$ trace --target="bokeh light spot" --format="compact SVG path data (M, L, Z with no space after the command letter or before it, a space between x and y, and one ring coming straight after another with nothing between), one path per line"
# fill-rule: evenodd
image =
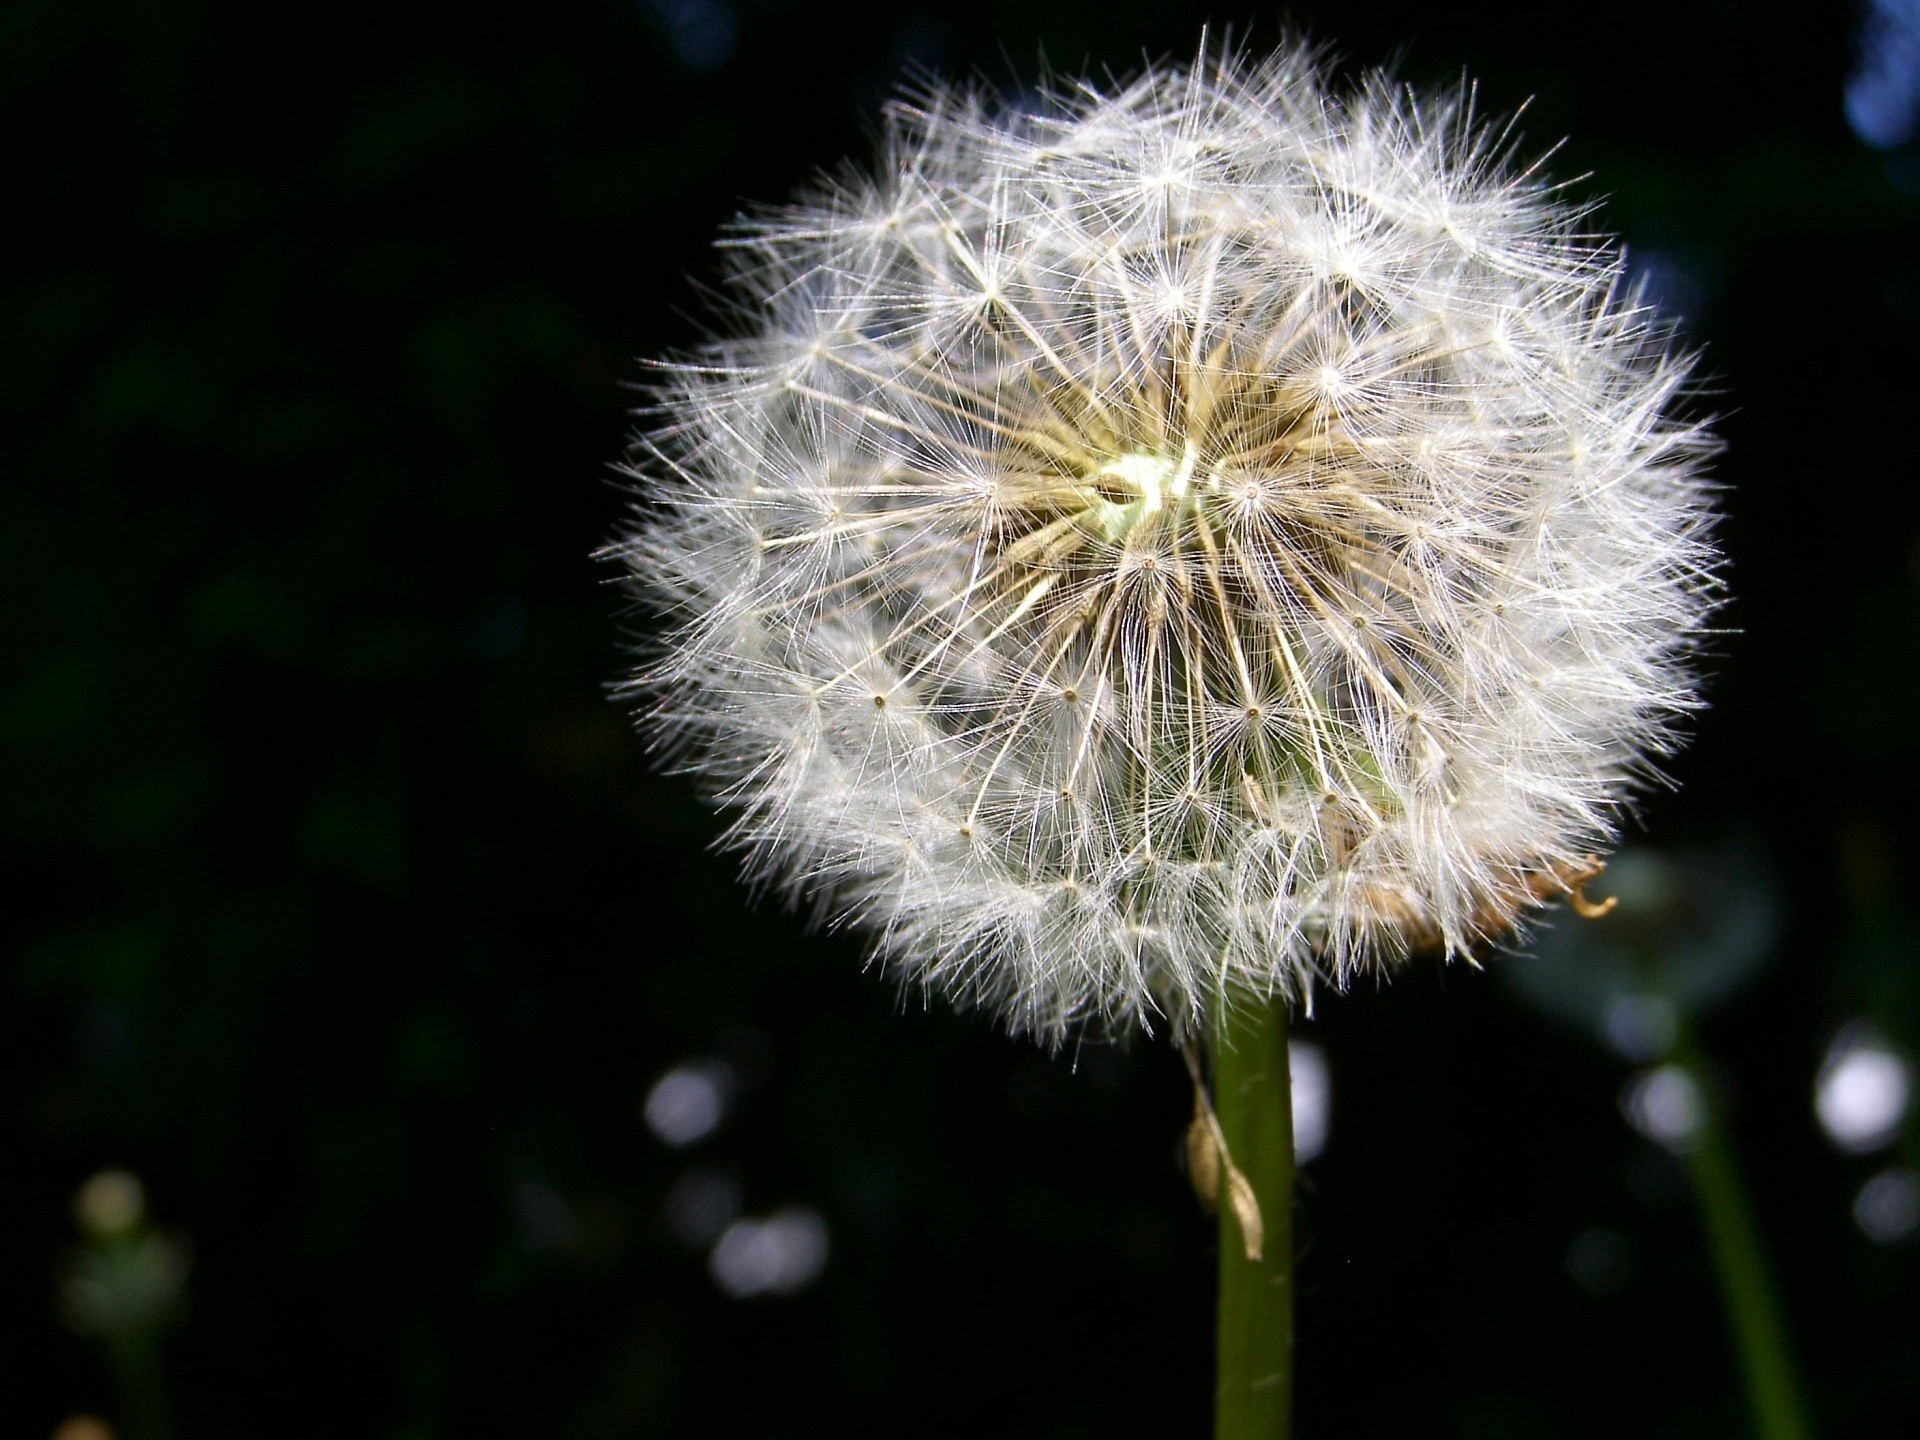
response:
M1867 1181L1856 1198L1852 1212L1856 1225L1867 1238L1879 1244L1895 1244L1912 1236L1920 1227L1920 1176L1911 1170L1895 1168L1881 1172Z
M1706 1116L1697 1080L1685 1067L1669 1064L1638 1073L1629 1080L1620 1095L1620 1109L1631 1126L1644 1137L1678 1153L1688 1149L1696 1138Z
M140 1227L145 1217L145 1199L143 1183L137 1176L123 1169L105 1169L90 1177L78 1190L74 1200L75 1218L84 1234L95 1240L113 1240Z
M814 1282L824 1270L828 1256L828 1229L822 1216L807 1207L786 1207L763 1219L744 1218L733 1223L722 1235L709 1256L709 1270L718 1288L734 1299L795 1293Z
M1602 1021L1607 1043L1622 1058L1634 1063L1645 1064L1665 1056L1676 1041L1679 1030L1679 1013L1672 1000L1662 995L1622 994L1609 1001Z
M651 0L647 7L666 32L668 41L677 59L691 70L706 71L718 68L731 58L737 46L740 26L739 16L727 0Z
M1834 1144L1847 1153L1864 1153L1887 1146L1897 1135L1911 1100L1911 1075L1905 1058L1865 1027L1856 1025L1845 1028L1830 1047L1815 1084L1815 1111L1820 1124Z
M1293 1136L1296 1159L1300 1164L1313 1160L1324 1150L1330 1131L1330 1072L1324 1051L1312 1042L1292 1041L1288 1045Z
M643 1114L647 1126L662 1142L675 1148L684 1148L708 1137L724 1122L730 1107L733 1088L731 1070L722 1063L709 1059L689 1062L671 1070L654 1085L644 1101Z
M1911 139L1920 120L1920 0L1870 0L1869 11L1861 27L1858 61L1844 88L1844 110L1850 126L1862 141L1877 149L1891 149Z

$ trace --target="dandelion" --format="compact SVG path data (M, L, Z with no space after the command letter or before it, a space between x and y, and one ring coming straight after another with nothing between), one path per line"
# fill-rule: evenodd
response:
M868 929L894 973L1043 1038L1156 1024L1201 1034L1235 997L1300 1002L1428 950L1462 957L1576 884L1695 701L1689 663L1715 590L1702 424L1676 412L1691 363L1623 281L1623 256L1474 112L1472 89L1414 97L1376 75L1350 95L1333 91L1307 48L1259 60L1214 53L1119 84L1070 82L1018 103L935 85L890 107L878 173L825 180L801 201L742 220L724 242L735 333L660 369L655 426L636 456L641 515L615 551L672 628L631 685L680 762L713 783L753 876Z
M1623 255L1474 112L1472 89L1419 97L1378 76L1337 93L1306 47L1259 60L1213 51L1122 83L1069 82L1017 103L935 84L889 108L881 164L739 223L725 243L734 332L660 371L655 417L633 467L643 503L617 553L668 628L628 690L678 762L713 784L753 877L872 932L879 956L902 978L1045 1039L1162 1024L1211 1051L1212 1101L1192 1045L1194 1184L1222 1211L1216 1437L1285 1436L1291 1380L1291 1166L1285 1008L1426 951L1465 957L1581 883L1692 707L1691 661L1716 592L1704 426L1682 413L1690 363L1623 279Z

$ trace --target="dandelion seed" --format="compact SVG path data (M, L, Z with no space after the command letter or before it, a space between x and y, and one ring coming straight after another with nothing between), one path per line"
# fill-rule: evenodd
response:
M1679 412L1691 363L1623 283L1620 253L1473 112L1473 90L1414 97L1376 76L1349 95L1330 90L1307 49L1258 60L1214 53L1113 86L1074 81L1021 104L936 86L891 106L879 170L742 221L724 243L739 333L660 369L655 426L637 449L638 518L613 552L670 627L627 690L677 762L712 783L753 876L868 928L895 974L1039 1036L1156 1023L1199 1029L1229 994L1300 1001L1428 949L1463 956L1576 885L1691 707L1690 661L1715 592L1704 427Z

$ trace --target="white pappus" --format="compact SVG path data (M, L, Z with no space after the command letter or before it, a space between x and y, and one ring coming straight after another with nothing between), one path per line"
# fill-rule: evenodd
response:
M625 691L675 762L711 782L752 875L870 929L895 974L1043 1038L1155 1023L1200 1030L1236 995L1301 1000L1424 950L1464 956L1576 885L1695 699L1693 659L1718 590L1705 424L1685 413L1690 360L1623 281L1622 254L1473 111L1472 88L1415 96L1381 75L1338 93L1312 50L1291 44L1265 60L1212 52L1120 82L1065 82L1018 103L935 84L890 107L877 173L841 175L792 204L743 219L724 241L732 333L663 365L631 470L640 491L631 530L611 547L660 625Z

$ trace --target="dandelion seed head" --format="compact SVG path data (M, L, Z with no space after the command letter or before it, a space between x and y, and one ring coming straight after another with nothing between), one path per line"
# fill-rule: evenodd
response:
M1416 97L1379 77L1337 93L1304 47L1259 60L1215 52L1120 83L1071 82L1018 105L935 85L890 107L879 169L740 222L724 243L736 331L661 369L655 420L631 467L642 494L631 531L612 548L665 625L628 690L676 761L713 785L752 876L868 931L900 977L1050 1040L1083 1028L1202 1027L1231 995L1302 999L1430 949L1457 956L1511 931L1582 872L1695 703L1692 659L1716 590L1704 426L1683 412L1690 361L1623 283L1620 254L1474 114L1472 89Z

